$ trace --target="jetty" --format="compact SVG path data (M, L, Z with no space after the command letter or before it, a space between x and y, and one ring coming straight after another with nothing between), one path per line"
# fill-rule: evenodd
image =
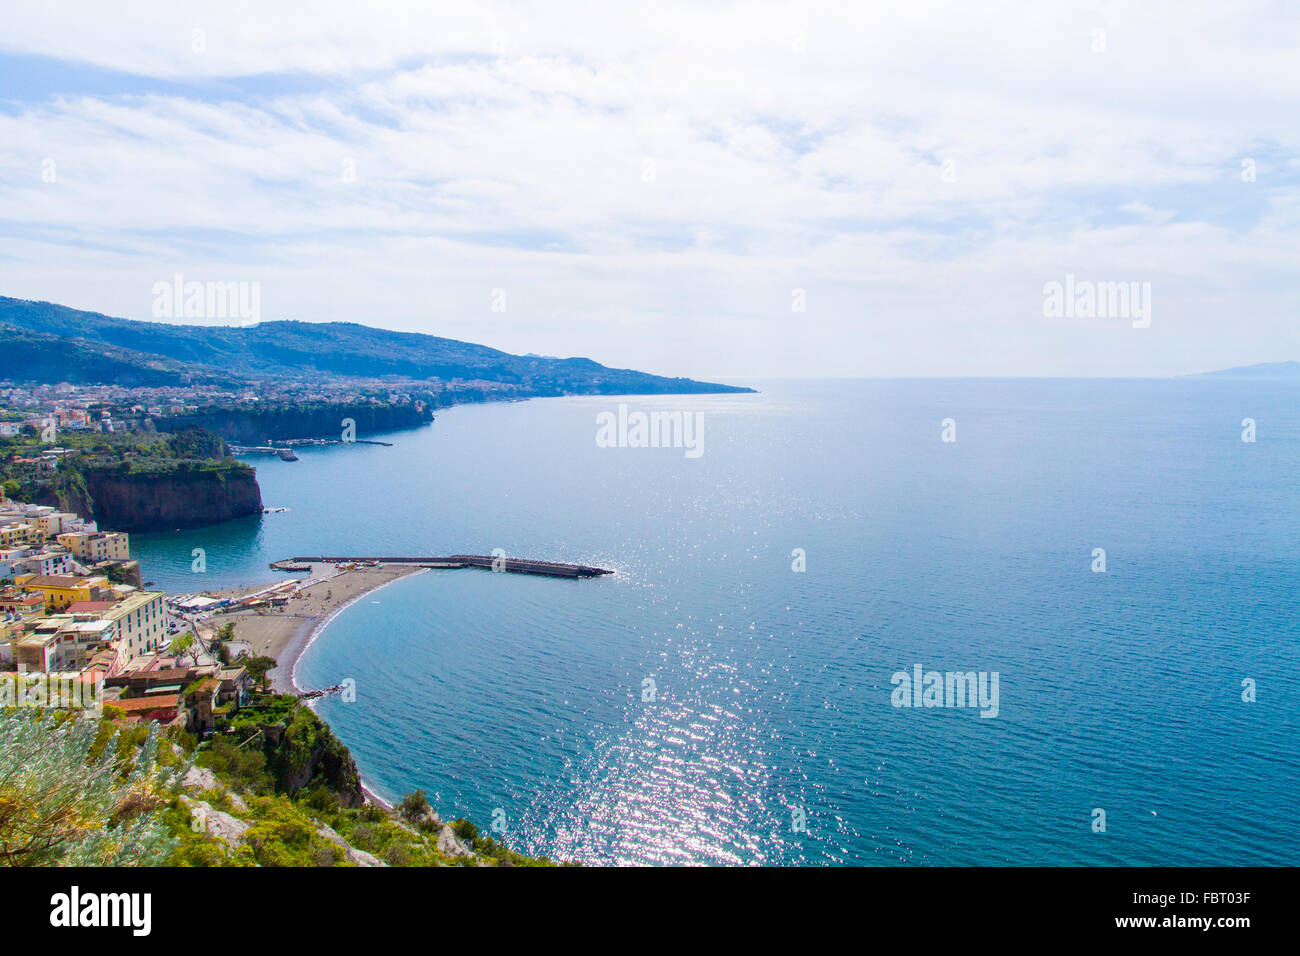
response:
M277 455L281 460L290 462L299 460L295 453L288 447L281 448L268 445L264 446L251 446L227 445L232 455L266 454Z
M614 574L612 570L587 565L488 555L473 555L461 554L448 556L301 556L271 563L270 567L275 570L300 572L315 564L366 566L393 564L438 569L478 568L516 573L569 578L588 578Z
M281 439L278 445L269 439L262 445L248 445L228 443L227 447L232 455L242 455L263 454L278 455L283 461L295 461L300 460L293 451L293 447L308 446L320 447L334 445L363 444L386 447L393 447L392 443L378 440L358 439L343 440L339 439L311 438L307 439Z

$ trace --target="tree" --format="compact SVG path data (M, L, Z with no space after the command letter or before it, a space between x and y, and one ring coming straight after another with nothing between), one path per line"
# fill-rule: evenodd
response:
M401 814L408 822L417 823L424 819L431 813L432 809L423 790L417 790L403 797L400 807Z
M245 668L252 679L259 685L262 690L266 690L268 686L267 672L276 667L276 659L263 656L250 656L245 653L237 661Z
M157 762L158 740L156 728L150 728L140 748L101 745L99 724L86 716L69 717L36 710L0 710L0 864L24 866L60 865L79 866L161 865L176 845L160 816L171 799L171 790L187 766L160 767ZM122 736L114 730L113 741Z
M188 653L190 656L193 664L197 666L198 647L194 634L189 632L180 635L172 640L169 648L172 653L177 655Z

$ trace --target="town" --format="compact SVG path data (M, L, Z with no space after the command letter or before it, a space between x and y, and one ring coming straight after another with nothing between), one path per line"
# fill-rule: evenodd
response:
M102 700L117 709L115 716L127 723L172 723L200 737L213 729L216 717L247 703L253 682L247 667L230 663L228 651L216 641L214 654L197 637L200 622L161 592L139 586L138 565L130 559L128 534L99 531L93 522L51 507L0 500L0 671L72 677L93 688L103 687Z

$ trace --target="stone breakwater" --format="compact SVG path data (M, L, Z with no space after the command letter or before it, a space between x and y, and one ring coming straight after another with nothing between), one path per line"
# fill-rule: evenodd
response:
M300 570L306 566L323 564L363 566L392 565L438 569L478 568L496 571L573 578L587 578L614 574L612 570L586 565L509 557L502 555L476 555L460 554L442 557L430 556L318 556L296 557L272 563L271 568L278 570Z

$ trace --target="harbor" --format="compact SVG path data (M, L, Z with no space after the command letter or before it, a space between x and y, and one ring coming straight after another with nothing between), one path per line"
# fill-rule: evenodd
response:
M392 443L378 440L354 439L300 438L298 439L281 439L278 444L268 440L265 444L257 445L228 444L229 452L235 456L245 456L259 454L278 456L281 460L289 462L300 460L292 448L305 446L322 447L332 445L363 444L387 447L392 447Z

